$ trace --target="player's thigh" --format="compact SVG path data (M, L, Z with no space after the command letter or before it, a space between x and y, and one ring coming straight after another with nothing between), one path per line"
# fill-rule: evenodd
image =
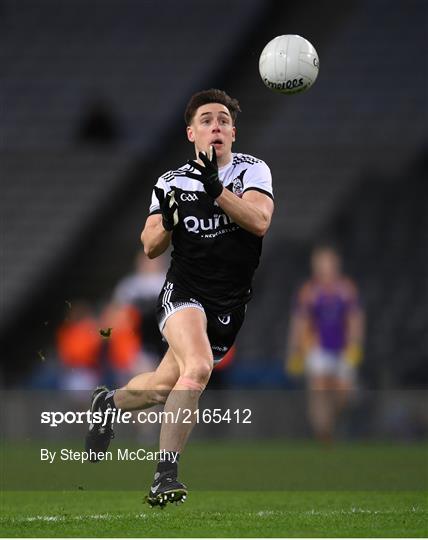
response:
M308 379L308 383L309 389L314 391L325 392L323 393L334 391L336 388L336 378L330 375L311 374Z
M355 387L355 382L354 378L351 377L353 376L342 376L337 378L336 383L336 390L344 399L348 397L347 396L351 394Z
M209 340L207 334L207 322L205 314L202 310L189 307L180 310L171 315L167 320L163 329L163 333L173 353L182 374L190 368L194 368L201 371L211 371L213 364L213 357Z

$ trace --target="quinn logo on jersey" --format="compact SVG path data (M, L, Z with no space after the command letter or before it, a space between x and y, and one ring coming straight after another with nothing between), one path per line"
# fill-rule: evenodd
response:
M243 189L243 179L244 175L247 170L248 169L244 169L232 182L232 189L233 193L240 197L241 195L242 197Z
M188 232L194 233L198 233L202 231L212 231L224 226L230 225L233 221L225 214L214 214L213 218L205 218L201 219L194 216L188 216L184 218L183 222Z

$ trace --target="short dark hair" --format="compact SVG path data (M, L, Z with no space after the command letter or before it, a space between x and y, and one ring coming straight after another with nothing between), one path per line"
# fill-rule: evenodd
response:
M203 105L211 103L219 103L227 107L230 113L233 123L235 123L238 112L241 112L239 103L236 99L232 98L224 91L217 89L208 89L210 90L205 90L195 93L190 99L186 107L184 117L186 125L190 125L198 108Z

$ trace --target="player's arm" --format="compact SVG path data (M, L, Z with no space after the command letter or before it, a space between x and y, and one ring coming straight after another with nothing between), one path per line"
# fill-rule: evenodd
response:
M350 290L350 297L346 325L347 331L346 340L345 357L348 363L355 366L361 363L365 329L365 319L363 310L358 299L358 292L356 286L350 282L348 286Z
M361 307L353 309L348 315L348 325L347 323L348 333L347 340L348 344L357 344L361 346L364 340L364 315Z
M153 212L147 219L144 229L141 234L141 240L144 246L144 252L151 259L155 258L164 253L170 244L173 230L178 222L178 205L175 199L175 194L174 189L166 192L160 186L155 186L153 192L151 210Z
M273 200L265 194L252 190L246 191L241 199L227 189L223 189L216 201L221 208L240 226L246 230L256 235L261 237L265 235L270 225L274 207Z
M187 176L201 182L204 186L206 193L216 200L217 204L240 226L250 232L258 236L264 236L269 228L274 207L272 198L265 192L255 186L244 192L242 199L223 187L219 179L217 161L215 148L211 146L209 152L210 156L200 151L198 157L202 163L193 160L188 162L194 169L198 170L200 174L196 174L191 172L187 172Z
M303 374L304 364L304 358L301 349L301 342L305 326L305 322L303 318L300 314L293 313L291 316L288 340L284 366L286 373L295 376Z
M304 369L304 363L308 348L308 337L310 334L310 319L306 303L307 286L303 286L297 296L297 301L291 316L290 323L285 362L285 369L287 373L294 376L303 374Z
M169 246L171 241L172 231L166 231L162 223L162 214L149 215L146 221L145 226L141 234L141 240L144 246L144 251L147 256L152 259L157 257L166 251Z

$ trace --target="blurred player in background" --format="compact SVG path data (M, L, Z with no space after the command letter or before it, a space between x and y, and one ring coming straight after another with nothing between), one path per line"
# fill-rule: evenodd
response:
M91 410L104 412L110 408L125 411L143 409L159 403L165 403L164 412L173 414L178 421L161 423L160 450L165 453L158 465L148 497L149 504L163 506L169 502L183 501L187 494L187 487L178 480L177 458L182 452L195 422L199 399L210 378L214 363L219 362L231 348L244 321L246 306L252 295L252 279L260 259L263 237L269 228L274 206L270 170L263 161L249 155L231 152L236 133L235 121L240 108L238 102L220 90L212 89L192 95L185 112L188 139L193 145L197 159L161 176L154 187L150 210L142 235L145 252L150 258L156 258L173 245L170 267L158 301L157 311L159 327L169 347L158 368L153 372L141 374L131 380L124 388L110 392L105 388L99 388L93 393ZM103 427L95 423L87 434L86 450L106 451L113 433L111 425ZM184 423L183 411L190 411L190 422Z
M336 421L339 414L348 401L356 380L356 369L362 359L363 329L363 314L360 304L356 285L341 272L341 261L337 252L331 247L323 246L315 249L311 258L312 276L299 290L291 321L286 368L289 374L295 376L305 374L307 378L309 403L309 418L316 437L321 441L328 443L333 439Z
M60 387L65 390L89 390L99 383L99 360L102 344L98 331L99 327L97 317L91 307L85 301L79 300L70 303L66 318L58 328L56 332L56 352L61 368Z
M139 311L141 318L141 326L140 330L143 348L144 360L147 364L157 365L165 352L165 348L158 327L156 313L156 306L159 293L164 283L166 275L166 266L167 262L165 256L161 256L155 259L149 259L142 249L137 254L135 264L135 271L131 274L121 279L115 288L113 294L113 302L122 305L130 305L135 307ZM143 369L140 371L147 371Z

